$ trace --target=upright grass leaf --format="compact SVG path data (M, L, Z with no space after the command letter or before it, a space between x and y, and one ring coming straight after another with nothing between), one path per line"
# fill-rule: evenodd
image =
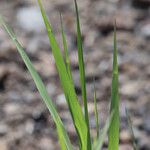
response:
M54 35L52 31L52 28L46 16L45 12L43 8L40 0L38 0L38 1L41 11L43 18L48 34L48 35L50 42L51 46L53 55L55 59L57 70L58 70L61 83L62 86L64 91L69 108L71 112L69 113L71 113L74 125L79 138L80 145L80 149L82 150L86 150L87 142L87 128L84 117L82 111L81 107L78 101L77 96L75 92L74 86L73 86L67 71L66 66L63 59L60 49Z
M118 150L119 144L119 128L120 124L119 117L119 101L118 84L118 68L117 53L118 53L117 50L116 33L116 24L115 22L114 33L114 44L113 61L113 66L112 81L111 98L111 106L110 111L111 113L113 109L114 111L114 116L113 116L111 125L109 131L109 135L108 150Z
M94 150L101 150L102 147L106 136L110 126L112 122L112 119L114 115L114 114L113 110L112 113L111 113L109 118L107 120L104 127L100 133L98 138L97 139L97 140L94 146Z
M97 107L97 101L96 97L97 99L96 94L95 82L95 78L94 81L94 111L95 117L96 129L97 133L96 131L97 135L96 140L99 136L99 119Z
M126 109L126 114L128 122L129 129L132 137L133 148L134 150L138 150L138 148L136 142L136 141L133 130L132 123L130 116L130 114L127 108Z
M78 1L74 0L75 2L76 15L77 27L77 37L78 53L79 68L80 74L80 78L82 93L82 97L84 104L84 108L85 118L88 130L88 135L87 139L88 137L87 142L88 140L87 150L90 150L91 148L91 141L90 130L89 121L88 108L87 101L86 86L85 71L84 64L83 51L82 40L80 26L79 14L77 2Z
M64 50L65 54L65 59L67 71L69 75L69 76L73 83L73 80L71 70L69 57L68 50L67 42L64 30L63 26L63 22L61 12L60 14L61 28L62 37Z
M72 150L71 142L70 141L68 137L67 133L59 116L55 107L52 102L51 98L49 97L46 89L40 77L36 71L29 58L23 49L21 45L18 41L15 35L10 28L5 22L1 16L0 18L0 24L1 22L3 26L9 35L16 46L18 50L18 51L27 67L33 79L40 94L42 98L50 112L56 124L58 134L61 147L62 150Z

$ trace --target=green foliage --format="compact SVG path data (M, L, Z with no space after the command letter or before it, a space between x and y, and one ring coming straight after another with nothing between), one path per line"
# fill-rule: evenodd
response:
M111 150L118 150L119 144L119 125L120 127L119 122L120 122L119 119L119 101L118 84L118 70L117 53L117 49L116 32L116 24L115 22L114 33L114 44L113 61L113 68L112 81L111 98L111 105L110 112L114 111L114 115L112 119L112 122L110 126L109 132L109 136L108 149Z
M50 98L46 89L40 77L36 71L29 58L23 49L21 45L18 41L14 33L13 32L5 22L1 16L1 18L0 20L5 29L8 33L12 40L15 44L18 50L18 51L22 58L32 77L41 96L50 112L56 124L57 130L59 137L60 142L62 150L67 150L65 149L71 150L72 148L71 143L68 137L67 133L59 116L55 107L52 102L51 98Z
M95 118L97 135L95 139L96 140L92 140L90 133L89 117L88 110L87 98L86 89L86 83L84 62L82 40L78 8L76 0L74 0L75 4L76 16L77 42L80 79L82 94L82 98L83 102L84 112L82 112L82 107L79 102L77 95L75 91L71 70L69 58L67 42L66 37L63 26L63 19L60 13L60 21L61 31L63 44L65 55L64 59L60 49L60 48L57 42L50 23L49 22L45 12L42 5L41 0L38 0L38 2L45 25L49 39L52 52L54 57L60 80L62 88L66 98L66 102L68 106L69 110L79 142L78 147L81 150L101 150L102 146L108 131L109 131L109 137L108 150L118 150L119 140L119 106L118 83L118 68L117 57L116 34L116 27L114 33L114 44L113 65L113 69L111 99L111 103L110 114L103 129L101 131L99 128L99 123L97 107L96 94L95 83L94 86L94 102ZM10 28L6 23L2 17L0 17L0 22L3 26L16 46L18 51L31 75L40 94L44 102L49 110L52 117L56 125L60 146L62 150L73 150L73 147L69 138L68 134L60 117L51 99L48 94L47 90L29 58L21 45L18 41L15 35Z
M86 86L85 72L84 65L83 50L82 41L81 32L80 25L79 14L77 2L78 1L74 0L75 2L76 15L77 29L77 38L78 54L79 68L80 76L80 80L82 93L82 97L84 104L84 109L85 119L88 131L87 136L87 150L91 150L91 138L90 134L89 119L88 110L87 101Z
M96 139L98 139L99 135L99 123L100 125L99 121L99 117L97 107L97 101L96 97L97 99L96 94L95 82L95 78L94 80L94 110L95 120L96 128L96 132L97 134Z
M43 8L40 0L38 0L41 11L45 24L50 42L52 50L53 55L55 59L56 65L59 75L62 87L64 91L69 108L76 131L78 135L79 140L81 147L82 150L86 149L87 141L87 128L82 111L81 107L78 101L77 96L75 92L74 85L73 87L72 82L68 74L67 69L65 64L59 47L54 35L52 31L52 29L51 25L50 25Z
M99 135L99 137L97 139L96 143L94 145L94 150L101 150L103 143L107 134L107 132L112 122L112 118L113 118L114 113L112 110L112 113L111 113L109 118L107 120L104 127Z
M65 60L67 71L69 76L72 81L73 84L73 82L71 70L69 56L67 42L66 37L63 26L63 22L61 12L60 15L61 26L62 38L63 44L65 55Z

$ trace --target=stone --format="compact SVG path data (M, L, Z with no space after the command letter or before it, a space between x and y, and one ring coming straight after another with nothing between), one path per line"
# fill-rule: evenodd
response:
M126 102L122 100L120 103L120 114L121 118L126 118L127 117L126 114Z
M120 139L122 142L123 143L129 143L130 142L132 138L130 132L127 130L122 130L120 134Z
M122 94L124 94L130 96L135 96L139 93L141 88L144 86L144 82L140 81L132 81L125 83L121 88L121 90L120 90ZM140 85L142 86L139 86Z
M0 136L3 136L7 134L8 130L8 126L6 124L2 123L0 123Z
M8 150L8 147L6 142L2 140L0 140L0 149L3 150Z
M133 120L133 125L139 127L143 125L143 121L141 117L135 117Z
M150 102L148 97L147 96L147 101L144 106L141 107L143 107L143 111L142 116L143 114L143 119L144 129L148 132L146 133L150 133L150 116L149 118L150 114L150 108L149 110L150 106Z
M132 146L128 144L122 144L119 146L119 150L132 150Z
M111 67L111 62L108 61L108 60L105 60L101 61L98 67L98 69L101 71L99 72L104 72L108 71Z
M8 72L8 71L6 67L2 65L0 65L0 80L9 73Z
M35 55L35 53L38 53L40 49L41 50L49 50L50 48L49 44L49 40L47 36L48 35L41 35L39 36L35 36L31 39L29 41L27 45L27 52L28 52L33 55Z
M150 22L146 24L141 27L140 31L142 36L146 38L150 38Z
M88 106L88 110L89 114L95 113L94 112L94 107L95 109L94 104L95 103L90 103L89 101Z
M47 92L48 90L49 95L54 95L54 94L56 90L56 86L54 84L50 83L49 82L46 86L47 88Z
M19 9L17 13L17 20L19 24L21 27L22 28L26 31L29 32L41 33L41 32L45 31L45 27L43 21L40 11L37 7L32 6L30 7L24 7Z
M3 109L4 109L4 112L8 115L13 115L18 114L21 110L21 106L19 104L15 103L9 103L5 105Z
M85 43L86 47L91 48L92 48L93 44L94 44L97 37L98 37L98 33L94 31L89 31L85 33L84 45Z
M45 137L41 139L39 143L39 146L41 150L50 150L48 149L54 150L54 144L50 138L46 137Z
M97 66L93 64L87 64L87 66L85 67L86 79L87 83L88 82L92 81L93 83L93 78L98 78L99 76L99 68L97 68Z
M14 101L17 101L21 100L21 94L18 92L14 91L10 91L9 93L8 91L8 98L9 98Z
M52 55L45 52L41 53L39 51L38 55L39 53L39 61L36 61L34 64L34 65L36 69L40 74L40 75L48 78L56 75L57 73L57 72L53 56Z
M66 99L64 94L59 94L61 95L58 95L56 99L56 103L57 105L62 107L66 107L67 103L66 104Z
M26 122L25 127L25 131L30 134L32 134L34 130L34 122L30 120Z
M144 133L140 135L142 136L141 137L139 143L141 149L148 150L150 149L150 143L149 145L150 137Z

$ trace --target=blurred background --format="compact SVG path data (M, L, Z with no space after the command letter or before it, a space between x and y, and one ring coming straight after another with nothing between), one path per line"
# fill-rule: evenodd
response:
M132 150L131 137L128 127L125 109L126 106L130 110L135 134L140 150L150 150L150 58L150 0L78 0L81 20L81 28L83 36L84 52L87 86L87 93L88 95L91 131L93 136L95 135L94 107L93 100L93 76L96 80L96 86L98 106L99 116L101 127L103 127L109 112L109 108L111 85L112 58L113 46L113 25L115 18L117 22L117 38L119 54L118 53L120 78L120 109L121 121L120 144L120 150ZM43 103L29 74L15 47L4 30L0 27L0 150L58 150L59 148L54 124L48 111ZM56 105L58 110L65 125L70 134L72 140L76 142L76 136L61 87L45 29L36 0L0 0L0 12L15 31L19 40L22 44L42 78L53 101ZM69 49L72 71L76 90L81 101L81 92L79 78L77 54L74 4L73 0L43 0L43 3L52 25L57 39L62 48L62 41L60 33L60 26L59 11L62 12ZM107 150L107 139L103 148Z

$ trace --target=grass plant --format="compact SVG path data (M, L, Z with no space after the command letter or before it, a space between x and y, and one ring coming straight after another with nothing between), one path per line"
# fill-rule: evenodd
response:
M38 0L38 2L45 25L49 39L51 47L52 53L54 57L61 84L64 94L66 98L66 102L75 128L78 139L78 143L77 147L81 150L101 150L106 136L109 130L109 134L108 149L111 150L118 150L119 140L119 106L118 83L118 67L117 58L116 31L116 27L114 30L114 42L113 65L112 86L111 99L111 103L110 114L103 129L99 130L99 118L97 109L96 94L96 90L94 86L94 97L95 117L97 136L93 139L90 133L89 117L88 110L88 106L86 90L86 84L84 63L83 50L81 34L79 14L78 6L76 0L74 0L75 4L76 16L77 42L78 52L79 70L81 87L83 104L84 111L82 111L82 106L80 105L78 97L75 90L72 75L69 58L67 42L65 33L63 27L63 21L61 13L60 16L60 22L62 38L65 55L65 58L63 55L56 39L51 25L47 17L41 2L41 0ZM17 39L14 33L7 23L4 21L3 17L0 17L0 22L3 26L16 46L18 51L31 75L39 92L51 115L56 125L57 132L61 150L72 150L74 149L68 133L66 129L52 100L48 94L46 88L37 72L22 46Z

